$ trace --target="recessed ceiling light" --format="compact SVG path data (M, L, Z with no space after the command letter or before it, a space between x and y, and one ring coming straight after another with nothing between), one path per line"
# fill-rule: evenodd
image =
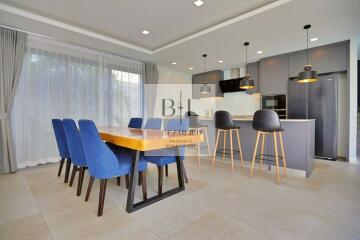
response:
M144 30L143 29L142 34L147 35L150 33L148 30Z
M221 63L225 62L222 60L217 61L220 63Z
M203 1L199 0L192 2L198 7L202 6L204 3Z
M264 51L261 50L257 51L257 54L263 54L263 52Z
M311 37L310 41L313 42L318 40L318 38L316 37L312 38Z
M192 67L190 67L189 70L194 70L194 68Z
M172 62L172 65L176 65L178 63L176 62Z

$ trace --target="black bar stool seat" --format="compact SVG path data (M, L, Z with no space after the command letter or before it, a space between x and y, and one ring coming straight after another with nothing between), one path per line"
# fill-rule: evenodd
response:
M277 113L271 110L263 109L264 110L259 110L254 114L253 121L253 128L257 131L257 135L254 150L250 173L252 177L255 159L260 159L260 171L262 167L262 160L269 161L275 161L276 167L277 181L278 185L280 183L279 160L280 158L283 163L284 176L286 176L286 159L283 145L282 132L285 130L281 127L281 123ZM265 136L270 134L273 135L274 145L274 155L264 154ZM262 140L261 153L257 154L259 139L262 135ZM280 140L281 154L280 156L278 153L277 134Z
M241 162L244 167L243 158L239 130L241 127L235 124L230 113L226 111L216 111L215 114L215 127L217 130L217 134L214 152L213 157L213 162L212 164L214 167L215 163L216 153L222 153L222 157L223 161L226 154L230 153L232 166L232 172L234 172L234 159L233 155L235 154L239 154ZM218 146L218 142L220 134L220 132L223 132L224 139L223 144L223 149L219 150L217 150ZM234 130L237 136L238 146L238 150L234 150L233 147L233 132ZM226 149L226 136L228 132L229 134L230 145L230 149Z

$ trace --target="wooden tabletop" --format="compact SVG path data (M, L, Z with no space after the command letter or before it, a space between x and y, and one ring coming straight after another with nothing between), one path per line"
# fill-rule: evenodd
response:
M126 128L108 127L100 127L99 132L101 137L104 141L112 143L116 145L140 151L144 151L160 149L165 148L186 145L191 145L196 144L203 141L203 134L191 134L187 132L185 133L163 131L159 130L141 129Z

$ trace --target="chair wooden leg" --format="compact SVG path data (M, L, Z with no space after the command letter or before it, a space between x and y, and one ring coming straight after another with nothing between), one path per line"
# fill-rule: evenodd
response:
M65 174L64 183L67 183L68 182L69 172L70 174L71 163L71 159L67 159L66 161L66 165Z
M275 154L276 170L277 180L277 184L280 184L280 177L279 168L278 153L277 139L276 132L273 133L274 143L274 150Z
M258 145L260 132L258 130L257 134L256 141L253 154L252 163L251 162L250 176L252 176L253 172L254 165L257 152Z
M98 215L99 217L102 216L103 212L105 196L106 192L106 189L107 179L101 179L100 182L100 189L99 198L98 211Z
M116 178L117 180L117 185L120 186L121 186L121 180L120 176Z
M65 160L64 158L61 158L59 167L58 171L58 175L56 176L60 177L61 175L62 170Z
M264 152L265 138L266 134L264 133L262 133L262 137L261 152L260 166L260 170L262 170L262 165L263 161L262 159Z
M216 141L214 149L214 151L212 163L212 168L213 166L214 168L216 155L218 143L219 138L220 130L217 130L217 134Z
M146 170L144 171L142 171L140 175L141 175L142 181L141 180L142 186L143 196L143 200L146 200L147 198L147 190L146 175Z
M281 152L283 159L282 157L283 163L283 173L285 177L286 175L286 158L284 149L282 136L282 132L279 132L279 135L281 148L282 154Z
M200 159L201 161L200 157L201 153L200 149L201 151L200 146L200 141L198 141L197 144L197 152L198 164L200 167ZM200 130L198 129L196 129L196 134L200 134Z
M90 176L90 177L87 190L86 194L85 201L88 201L89 199L93 184L94 180L94 177Z
M203 130L205 137L207 145L208 151L208 156L211 156L211 154L209 142L207 130L206 126L205 128L204 126Z
M242 150L241 141L240 134L238 129L235 130L237 135L238 145L240 155L240 159L242 164L242 168L244 168L244 163Z
M162 166L157 166L158 170L158 194L161 194L162 192L163 175L163 171L164 167Z
M142 178L141 179L141 174L139 171L138 176L138 186L142 185L141 184Z
M229 130L230 146L230 151L231 161L232 173L234 173L234 166L233 151L233 144L232 133L232 129Z
M77 192L77 196L80 196L81 194L83 182L84 175L85 169L85 167L81 167L79 171L78 180Z
M72 171L71 178L70 179L69 186L72 187L76 173L78 170L77 166L74 165Z
M168 177L168 165L165 165L165 176Z
M126 189L129 189L130 179L128 174L126 175L125 176Z
M223 131L224 135L223 133L224 137L223 142L223 148L222 159L224 162L225 157L225 153L226 143L227 138L226 140L227 130Z

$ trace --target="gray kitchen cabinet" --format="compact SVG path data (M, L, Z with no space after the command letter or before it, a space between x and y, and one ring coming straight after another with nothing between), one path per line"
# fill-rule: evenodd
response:
M223 97L224 95L221 91L219 85L219 81L225 80L224 79L224 72L220 70L216 70L212 71L203 73L195 74L192 77L192 95L193 99L205 98L212 97ZM211 88L211 93L207 94L200 93L200 89L203 83L208 83Z
M247 64L247 72L251 77L254 81L254 87L253 89L249 89L248 88L247 93L251 94L253 93L257 93L261 90L260 89L259 83L260 85L259 76L259 62L253 62L255 63L251 63Z
M260 60L259 66L260 80L260 91L261 95L285 94L287 93L287 84L288 80L287 65L287 55L280 55L266 58Z
M348 41L339 43L323 46L311 49L309 49L309 62L313 67L319 74L324 73L338 72L347 71L348 53ZM306 50L299 51L289 54L288 62L289 68L289 77L297 77L298 73L302 71L306 62Z

